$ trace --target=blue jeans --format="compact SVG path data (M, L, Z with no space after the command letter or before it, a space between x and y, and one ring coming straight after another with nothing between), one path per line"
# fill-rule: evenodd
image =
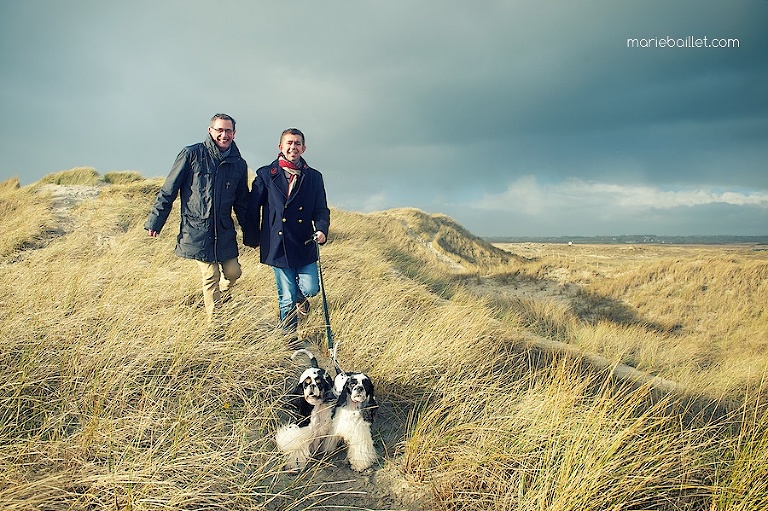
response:
M280 314L280 319L285 332L295 332L298 321L296 311L296 303L302 301L304 297L311 297L317 295L319 291L319 278L317 264L313 263L299 268L283 268L273 267L277 289Z

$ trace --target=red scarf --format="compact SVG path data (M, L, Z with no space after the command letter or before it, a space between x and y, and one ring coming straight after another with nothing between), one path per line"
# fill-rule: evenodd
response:
M290 161L283 158L284 157L278 157L278 164L284 171L288 180L288 185L286 197L290 197L290 195L296 183L297 176L301 174L301 168Z
M288 168L294 170L299 170L302 168L301 167L282 157L278 158L278 163L281 168Z

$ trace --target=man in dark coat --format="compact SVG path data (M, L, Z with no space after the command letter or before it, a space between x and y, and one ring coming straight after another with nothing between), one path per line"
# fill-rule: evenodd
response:
M278 158L270 164L258 169L249 194L247 227L244 232L244 244L260 248L260 261L273 267L277 288L280 319L284 332L292 337L291 342L295 340L298 318L297 313L306 315L310 309L307 297L315 296L319 291L319 279L317 263L317 250L313 238L323 245L326 241L330 223L330 212L327 204L323 178L320 172L310 167L302 157L306 147L304 134L296 128L290 128L281 133Z
M177 194L181 199L181 219L175 254L181 257L196 260L202 274L204 302L210 323L217 305L221 301L222 291L227 291L241 275L235 225L232 216L233 209L241 226L246 220L248 190L247 183L248 176L247 165L234 142L235 130L235 120L227 114L216 114L211 120L207 136L204 142L185 147L179 154L158 196L144 227L150 237L157 237L168 217Z

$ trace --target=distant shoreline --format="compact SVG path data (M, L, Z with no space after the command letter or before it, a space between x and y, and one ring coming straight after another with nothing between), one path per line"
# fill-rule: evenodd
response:
M592 237L584 236L531 237L527 236L515 237L482 237L486 241L492 243L540 243L563 244L657 244L684 245L768 245L768 235L762 236L668 236L642 235L623 235L621 236L596 236Z

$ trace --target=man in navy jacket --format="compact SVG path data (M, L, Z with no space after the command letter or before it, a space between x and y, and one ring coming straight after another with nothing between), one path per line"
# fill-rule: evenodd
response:
M277 289L281 323L285 333L295 337L299 314L307 314L309 309L308 297L315 296L319 291L319 279L317 263L317 252L313 237L321 244L326 243L330 222L330 213L327 203L322 173L310 167L302 157L306 147L304 134L296 128L290 128L281 133L278 158L270 164L258 169L249 195L247 228L244 233L244 245L260 248L260 261L273 267Z
M234 141L235 133L235 120L227 114L215 114L211 120L207 136L203 142L185 147L179 154L165 182L159 192L149 216L144 226L150 236L156 238L166 222L176 197L180 196L180 226L175 253L180 257L196 260L202 275L204 301L209 321L213 318L214 310L222 298L222 292L232 286L242 273L238 258L238 251L233 210L241 226L246 219L248 189L247 182L248 177L247 164L241 155Z

